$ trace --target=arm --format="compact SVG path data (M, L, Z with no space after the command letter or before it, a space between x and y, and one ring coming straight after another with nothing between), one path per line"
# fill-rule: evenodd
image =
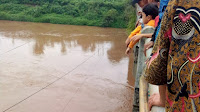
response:
M128 37L125 42L127 48L129 46L130 42L130 38Z
M159 87L160 101L162 104L161 106L165 107L163 106L165 106L166 96L166 85L160 85Z
M145 38L151 38L152 37L152 33L148 33L150 34L139 34L132 37L131 37L130 41L131 39L131 41L128 47L131 48L133 48L136 43L142 38L144 37Z
M154 41L151 41L145 44L144 45L144 53L146 57L146 52L149 48L153 47L154 43Z
M131 32L131 34L129 35L129 39L130 38L139 33L142 29L141 25L137 27Z
M127 47L128 47L131 41L130 38L131 40L131 36L132 37L140 32L142 28L143 27L139 26L134 29L136 30L133 30L126 40L125 43Z
M143 37L148 38L152 38L152 35L154 34L150 33L148 34L139 34L141 38Z

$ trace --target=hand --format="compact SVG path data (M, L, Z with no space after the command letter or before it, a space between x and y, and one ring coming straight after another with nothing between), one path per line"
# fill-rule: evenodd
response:
M128 47L125 52L126 56L127 54L128 56L131 51L131 48Z
M146 57L146 52L149 48L153 47L154 43L155 42L151 41L147 43L144 45L144 53Z
M139 17L140 16L142 15L142 11L138 11L137 13Z
M149 112L150 110L151 112L152 106L156 106L165 107L165 101L161 101L160 94L158 93L154 93L156 94L151 95L148 101Z
M140 35L134 35L132 38L131 36L131 41L138 41L143 37L142 34L138 34Z
M138 20L135 25L135 27L137 27L141 25L140 20Z
M148 64L151 58L148 58L145 62L145 64Z
M130 38L128 37L125 42L126 46L127 48L130 43Z

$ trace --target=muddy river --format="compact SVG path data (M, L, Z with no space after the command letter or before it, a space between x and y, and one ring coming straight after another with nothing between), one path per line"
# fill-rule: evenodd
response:
M125 29L104 28L85 26L60 25L40 23L19 22L9 21L0 21L0 111L3 112L131 112L133 99L134 76L132 74L133 60L125 55L124 56L125 49L124 42L127 37Z

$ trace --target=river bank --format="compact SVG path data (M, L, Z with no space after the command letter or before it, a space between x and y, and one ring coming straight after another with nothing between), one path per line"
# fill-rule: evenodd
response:
M76 0L59 0L55 1L49 0L42 0L38 1L36 0L32 1L26 0L13 0L11 1L0 1L0 19L2 20L23 21L35 22L48 23L59 24L78 25L97 26L104 27L125 28L129 27L130 26L134 26L135 16L135 10L131 5L131 0L126 0L122 1L118 0L113 1L111 0L98 1L94 0L84 0L80 1Z

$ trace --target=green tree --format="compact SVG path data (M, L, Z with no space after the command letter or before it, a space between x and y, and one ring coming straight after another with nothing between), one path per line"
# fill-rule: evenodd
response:
M110 9L105 15L103 19L103 21L102 26L106 27L111 26L112 23L116 20L118 13L116 9Z

